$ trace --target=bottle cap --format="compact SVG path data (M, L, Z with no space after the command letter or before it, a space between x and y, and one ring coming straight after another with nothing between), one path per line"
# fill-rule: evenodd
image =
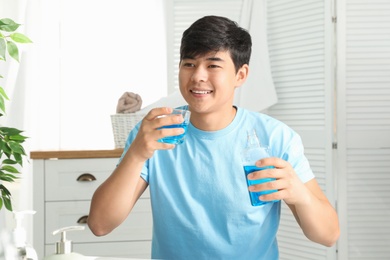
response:
M24 210L22 211L15 211L11 212L13 213L16 224L15 229L14 227L13 234L14 242L16 247L22 247L26 245L26 232L22 225L22 221L25 215L30 214L32 215L36 213L36 211L30 210Z
M83 226L69 226L67 227L61 228L57 230L53 231L53 235L55 235L59 233L61 233L61 238L59 242L56 242L56 254L67 254L72 253L72 241L66 239L66 232L68 231L83 230L86 228Z

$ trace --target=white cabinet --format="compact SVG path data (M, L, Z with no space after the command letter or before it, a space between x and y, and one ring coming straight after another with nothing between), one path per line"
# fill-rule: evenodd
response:
M97 237L90 231L86 223L92 196L97 187L110 175L117 163L122 150L118 150L96 151L31 152L31 157L33 161L33 178L34 182L33 195L33 208L38 212L34 215L33 238L33 245L37 251L39 259L55 252L55 242L60 240L60 235L53 236L52 231L63 227L79 225L85 226L85 230L69 232L66 238L73 241L73 250L84 255L95 256L104 256L134 258L150 258L150 254L152 227L152 218L148 189L137 203L128 217L120 226L107 236Z

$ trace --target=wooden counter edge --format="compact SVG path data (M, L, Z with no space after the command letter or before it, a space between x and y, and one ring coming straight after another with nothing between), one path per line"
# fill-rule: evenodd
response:
M123 151L122 147L121 149L105 150L70 150L48 151L31 151L30 154L30 158L33 159L72 159L95 158L118 158L122 155Z

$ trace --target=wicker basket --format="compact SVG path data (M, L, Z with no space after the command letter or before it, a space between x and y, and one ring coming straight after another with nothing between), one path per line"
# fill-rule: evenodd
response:
M111 115L112 128L113 130L115 144L115 148L124 148L125 144L125 143L130 132L135 126L138 122L142 120L145 115L144 114L128 113L126 114L117 114Z

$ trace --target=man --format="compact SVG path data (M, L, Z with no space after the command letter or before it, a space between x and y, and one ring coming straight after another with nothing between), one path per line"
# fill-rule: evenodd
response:
M191 117L184 143L179 145L166 144L157 141L162 137L183 134L183 128L160 129L165 125L182 123L182 117L160 117L171 112L172 108L153 108L130 134L120 162L112 174L96 191L92 200L88 223L93 233L99 236L109 233L123 222L142 193L149 185L153 216L152 258L167 259L279 259L276 237L279 224L281 199L288 205L304 233L311 240L329 247L337 241L339 234L338 217L316 181L304 152L300 137L286 125L266 115L236 107L233 103L235 90L244 83L248 75L251 50L251 38L248 32L226 17L206 16L193 23L183 34L180 52L179 84L181 94L189 105L182 107L191 111ZM256 163L257 167L271 166L275 168L254 172L248 175L249 180L272 178L276 180L247 187L240 154L246 145L247 130L256 130L261 143L271 148L272 157L260 159ZM261 206L251 206L248 191L252 192L278 190L269 194L260 196L260 200L271 202Z

